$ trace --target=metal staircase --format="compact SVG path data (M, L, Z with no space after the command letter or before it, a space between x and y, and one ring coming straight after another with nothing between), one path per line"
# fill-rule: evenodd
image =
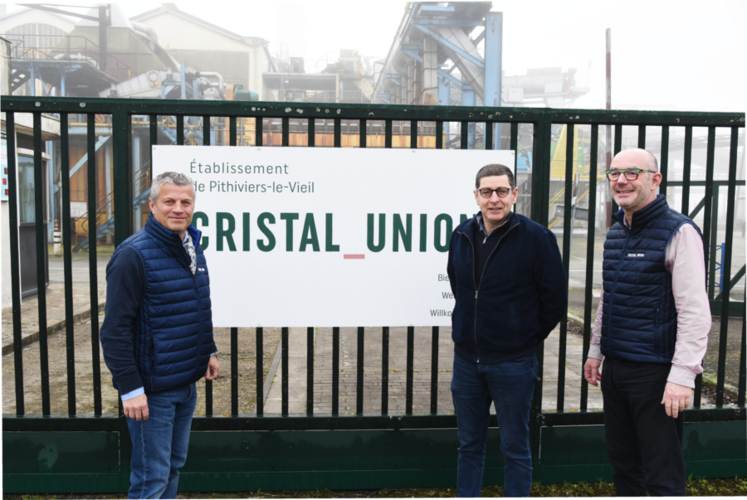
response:
M132 209L138 209L149 199L150 191L150 164L149 162L133 175L133 191L135 194L132 205ZM110 192L95 205L95 218L97 219L101 216L106 216L114 213L113 198L113 192ZM109 234L113 233L115 219L113 215L105 219L105 222L96 228L96 239L102 238ZM73 248L73 252L77 252L89 249L89 239L87 236ZM77 219L82 221L81 225L84 230L88 231L88 212Z
M184 122L184 145L203 145L202 134L202 125L190 123L191 119L186 119ZM177 137L176 128L177 124L173 116L169 115L162 115L162 120L163 118L161 129L172 142L173 144L177 144Z

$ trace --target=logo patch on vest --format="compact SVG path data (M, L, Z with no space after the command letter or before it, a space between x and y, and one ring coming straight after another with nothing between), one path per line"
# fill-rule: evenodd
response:
M636 258L644 257L646 255L643 253L629 253L628 252L627 257L631 257Z
M199 266L198 271L205 271L205 268L200 267Z

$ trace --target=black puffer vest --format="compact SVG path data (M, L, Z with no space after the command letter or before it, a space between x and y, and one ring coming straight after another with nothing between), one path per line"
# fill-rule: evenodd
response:
M603 281L604 292L601 349L604 356L627 361L658 363L672 363L677 330L677 315L672 292L672 276L665 264L667 247L672 237L683 224L691 224L701 233L691 219L670 209L664 195L658 195L654 201L633 215L631 230L624 225L624 213L621 209L617 214L618 222L609 231L604 246Z

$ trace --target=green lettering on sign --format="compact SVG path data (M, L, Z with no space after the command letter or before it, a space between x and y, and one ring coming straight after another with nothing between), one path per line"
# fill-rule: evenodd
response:
M193 217L193 226L199 229L197 226L198 220L202 228L207 228L209 225L209 219L207 215L203 212L194 212ZM206 236L202 236L200 242L203 250L207 250L209 246L209 237Z
M450 237L452 233L453 223L452 218L447 214L439 214L434 221L434 246L438 252L448 252L450 241ZM442 222L446 223L445 231L442 232ZM445 243L441 243L443 233L445 237Z
M217 212L216 215L216 236L217 242L216 251L224 251L224 240L226 240L230 251L236 251L236 247L233 238L233 234L235 230L235 219L231 213ZM228 227L224 228L224 221L228 222Z
M286 251L291 252L293 251L293 221L300 219L298 213L281 213L280 218L286 221Z
M250 251L250 213L243 213L243 251Z
M420 214L420 252L426 252L427 240L427 214Z
M399 252L399 240L401 239L406 252L410 252L412 248L412 214L406 214L406 222L403 226L401 214L393 214L393 252Z
M379 214L379 243L374 245L374 214L367 214L367 245L370 251L375 252L379 252L384 248L385 242L385 231L386 223L385 214Z
M305 252L308 245L310 244L314 252L319 252L320 248L314 218L312 213L308 213L305 218L299 250L301 252Z
M260 251L267 252L272 251L276 245L276 239L271 230L267 227L267 223L271 224L275 224L276 220L273 214L268 212L260 214L257 220L258 227L267 239L267 243L261 239L257 239L257 246Z
M339 252L340 248L339 245L333 244L333 214L327 212L325 222L325 231L326 235L325 242L325 252Z

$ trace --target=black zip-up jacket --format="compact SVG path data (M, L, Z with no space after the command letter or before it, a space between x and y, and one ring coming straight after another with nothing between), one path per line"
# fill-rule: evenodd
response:
M495 363L513 360L534 354L539 343L545 339L566 313L568 297L567 280L556 238L550 230L519 214L511 214L506 231L502 233L483 270L475 270L475 247L485 241L475 216L457 226L451 237L447 270L456 302L452 317L452 336L457 354L470 361L481 363ZM476 272L482 276L478 290L475 277Z

